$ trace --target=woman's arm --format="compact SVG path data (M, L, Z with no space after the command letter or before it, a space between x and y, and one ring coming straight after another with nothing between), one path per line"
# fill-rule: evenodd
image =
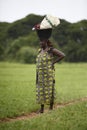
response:
M54 48L53 50L52 48L52 51L53 55L57 56L57 59L53 61L53 65L57 62L58 62L64 58L65 56L66 55L62 52Z

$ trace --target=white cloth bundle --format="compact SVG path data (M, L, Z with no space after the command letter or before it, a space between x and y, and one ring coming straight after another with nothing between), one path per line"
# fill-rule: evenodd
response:
M46 29L55 27L59 25L60 24L60 20L58 18L51 15L46 15L46 17L44 17L44 18L40 24L40 29Z

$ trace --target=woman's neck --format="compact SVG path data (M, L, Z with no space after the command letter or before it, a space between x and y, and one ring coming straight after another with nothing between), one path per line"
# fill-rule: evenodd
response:
M46 48L49 48L46 46L41 49L46 50Z
M48 51L48 47L44 48L42 48L42 52L44 52Z

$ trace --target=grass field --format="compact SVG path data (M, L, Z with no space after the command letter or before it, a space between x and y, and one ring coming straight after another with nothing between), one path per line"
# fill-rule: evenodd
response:
M37 111L39 109L39 105L37 103L36 105L35 94L35 65L23 64L4 63L0 63L0 119L8 117L14 117L33 112L33 111ZM51 130L87 130L87 101L83 101L85 102L80 102L76 104L62 108L56 109L51 112L49 112L29 120L18 121L5 123L0 123L0 130ZM55 72L56 76L55 75L56 82L56 86L55 84L56 90L56 100L55 104L60 104L74 100L85 97L87 97L87 63L83 63L73 64L75 63L70 64L66 63L61 63L63 64L58 64L55 66L56 70Z

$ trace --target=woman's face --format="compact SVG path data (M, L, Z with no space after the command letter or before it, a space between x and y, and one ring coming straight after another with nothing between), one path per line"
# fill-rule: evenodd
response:
M41 48L45 48L47 45L47 40L41 40L40 42L40 46Z

